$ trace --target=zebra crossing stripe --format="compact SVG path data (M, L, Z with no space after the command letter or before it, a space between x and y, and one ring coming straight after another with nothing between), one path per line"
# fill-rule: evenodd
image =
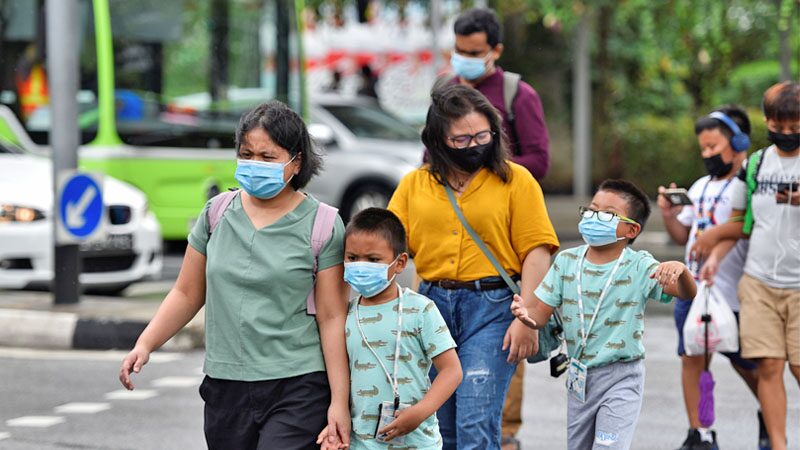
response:
M7 420L5 425L12 427L31 427L44 428L63 423L65 419L59 416L24 416L18 418Z
M155 387L190 387L199 386L202 381L202 377L166 377L154 380L151 384Z
M0 440L3 440L8 438L12 435L10 433L4 432L0 432Z
M75 402L73 403L69 403L55 407L54 412L58 414L93 414L110 409L112 404L106 403L87 403Z
M154 397L158 395L158 391L154 390L150 390L138 389L131 391L122 389L106 393L104 396L106 400L143 400L148 399Z

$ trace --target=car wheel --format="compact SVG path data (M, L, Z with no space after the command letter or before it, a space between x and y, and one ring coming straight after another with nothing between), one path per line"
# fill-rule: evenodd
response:
M354 215L363 210L371 207L386 208L394 190L385 185L376 183L368 183L359 186L347 195L344 200L341 213L345 222L349 221Z

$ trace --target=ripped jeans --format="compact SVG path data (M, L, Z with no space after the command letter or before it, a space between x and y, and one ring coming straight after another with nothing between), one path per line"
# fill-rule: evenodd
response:
M514 317L510 310L512 294L508 288L484 291L477 291L465 289L446 289L423 282L419 288L419 293L433 300L438 308L458 346L456 350L463 370L463 380L455 392L437 412L444 450L500 450L502 410L508 388L517 364L507 363L508 350L502 351L503 338ZM431 368L431 380L436 377L436 369Z

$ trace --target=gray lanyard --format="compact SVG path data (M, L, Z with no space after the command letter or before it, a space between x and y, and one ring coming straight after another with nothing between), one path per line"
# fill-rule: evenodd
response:
M398 371L401 345L402 325L402 298L404 294L401 287L397 284L398 292L397 329L393 368L393 377L389 372L382 360L369 343L361 325L359 310L360 297L356 300L355 311L356 324L362 339L363 344L369 349L378 362L392 387L394 395L396 407L399 402Z
M579 316L581 331L581 343L575 358L579 360L586 346L588 335L594 325L597 315L614 277L627 250L629 250L625 247L616 262L605 284L603 289L600 293L592 318L587 329L585 329L584 320L585 322L584 308L582 298L582 288L581 275L586 254L588 251L588 245L586 250L579 261L577 275L577 297L579 312Z

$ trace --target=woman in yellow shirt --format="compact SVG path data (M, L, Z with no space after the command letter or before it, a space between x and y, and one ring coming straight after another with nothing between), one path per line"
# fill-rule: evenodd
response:
M433 92L422 139L429 152L429 163L403 178L391 200L388 208L399 217L407 230L409 246L418 274L423 280L418 291L435 302L458 346L457 350L464 372L464 379L456 392L437 413L445 449L500 449L500 418L507 389L518 362L533 354L538 346L537 335L514 318L510 311L512 292L499 276L498 272L466 231L449 201L445 188L446 183L454 191L457 203L467 220L508 274L520 283L522 296L527 304L533 303L533 292L547 271L551 254L558 249L558 240L548 216L540 186L527 170L511 161L497 111L479 91L460 85L448 85Z

